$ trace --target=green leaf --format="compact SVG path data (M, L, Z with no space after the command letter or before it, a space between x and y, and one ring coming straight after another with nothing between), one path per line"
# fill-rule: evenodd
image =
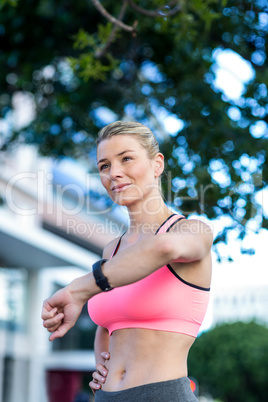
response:
M108 22L108 23L104 25L102 24L98 24L97 29L98 34L97 35L99 40L101 44L105 44L107 41L111 33L112 29L113 26L111 22Z
M92 79L96 80L105 81L108 73L115 69L118 65L118 61L109 54L107 54L104 62L95 58L94 54L86 53L81 54L79 58L67 58L71 66L79 75L81 77L86 81Z
M88 34L84 29L80 29L76 35L74 37L75 40L73 45L75 49L83 50L84 49L87 47L92 48L92 47L96 47L96 40L93 35Z

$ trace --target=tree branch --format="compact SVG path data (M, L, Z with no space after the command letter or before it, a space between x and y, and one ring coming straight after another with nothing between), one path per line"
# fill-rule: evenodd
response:
M133 9L141 14L151 17L165 17L174 15L181 11L181 7L178 1L173 1L169 2L166 6L172 6L173 4L177 4L174 8L168 11L167 12L163 11L163 7L153 11L147 10L137 5L134 1L130 0L129 0L129 4Z
M107 41L105 45L100 51L96 52L95 56L98 60L99 59L103 56L104 56L108 49L114 39L116 33L119 28L119 26L114 24L114 25ZM128 1L129 0L123 0L123 3L119 14L117 20L122 22L126 9Z
M133 26L130 26L125 24L121 21L111 15L102 5L98 0L91 0L93 4L102 15L111 22L124 30L130 32L134 32L136 28L137 23L134 23Z
M137 5L134 1L130 0L123 0L123 2L118 18L113 17L102 5L99 0L91 0L96 9L109 21L114 25L108 39L104 47L95 53L95 58L99 59L104 56L115 37L117 30L120 28L126 31L135 33L135 30L137 25L137 21L134 22L133 26L130 26L123 23L123 17L124 17L127 5L131 7L136 11L141 14L151 17L164 17L173 15L179 12L181 8L177 0L172 0L166 4L167 5L154 11L147 10ZM166 12L162 11L164 7L174 7Z

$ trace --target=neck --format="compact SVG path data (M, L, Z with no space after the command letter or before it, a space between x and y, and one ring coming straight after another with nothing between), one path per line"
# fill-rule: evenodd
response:
M146 209L144 204L139 210L130 208L129 207L128 211L130 222L128 232L129 234L144 235L148 234L149 235L154 234L162 223L173 213L165 204L162 197L159 206L159 200L157 201L157 205L152 206L148 210L149 204L148 204Z

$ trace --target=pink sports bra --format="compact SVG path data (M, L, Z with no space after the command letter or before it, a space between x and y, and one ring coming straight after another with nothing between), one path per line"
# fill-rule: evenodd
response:
M129 285L116 288L106 293L104 292L96 295L88 301L88 311L91 318L97 325L107 328L110 335L116 330L126 328L141 328L181 333L196 337L205 315L209 299L209 292L210 288L205 288L189 283L184 280L167 264L143 279ZM162 224L155 234L167 232L175 224L184 217L179 215L173 214ZM110 258L114 256L118 249L121 241L122 235L117 245Z

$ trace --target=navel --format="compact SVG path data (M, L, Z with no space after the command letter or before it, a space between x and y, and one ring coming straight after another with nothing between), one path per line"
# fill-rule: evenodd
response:
M126 370L123 370L121 373L121 381L124 380L124 379L126 375Z

